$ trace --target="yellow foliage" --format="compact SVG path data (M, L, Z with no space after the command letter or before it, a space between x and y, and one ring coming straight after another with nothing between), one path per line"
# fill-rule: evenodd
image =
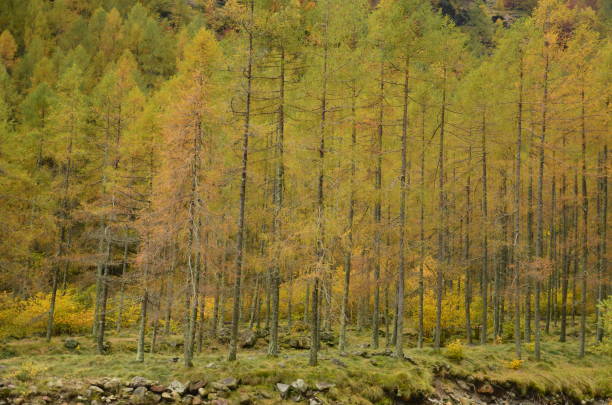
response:
M39 293L27 299L21 299L6 293L0 293L0 339L11 336L18 338L36 334L43 334L46 329L50 299L50 294ZM68 290L64 293L58 293L56 300L55 315L55 324L54 331L58 334L65 334L86 332L91 326L93 318L93 311L85 302L81 302L75 290Z
M464 359L464 350L463 352L464 347L461 340L457 339L452 342L446 346L443 355L447 358L458 361Z
M521 368L522 364L523 364L524 360L518 359L514 359L509 362L508 361L507 367L510 369L516 370L520 368Z
M34 363L31 361L26 361L17 369L9 373L8 377L16 379L23 382L30 381L34 379L48 369L40 363Z

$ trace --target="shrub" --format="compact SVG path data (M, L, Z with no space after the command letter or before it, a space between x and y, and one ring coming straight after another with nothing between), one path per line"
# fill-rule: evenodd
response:
M20 381L24 382L31 381L48 369L40 364L36 364L30 361L26 361L16 370L9 374L9 378L15 378Z
M50 294L39 293L27 299L22 299L6 293L0 293L0 338L13 337L20 338L37 334L43 334L46 329L50 298ZM83 298L75 290L71 289L57 295L56 301L54 333L59 334L70 334L83 333L90 328L93 318L93 309L84 303Z
M459 361L464 358L464 347L461 341L457 339L447 345L444 351L443 355L447 358L452 360Z
M524 360L518 359L514 359L509 362L508 361L507 367L510 369L516 370L520 368L521 368L522 364L523 364Z

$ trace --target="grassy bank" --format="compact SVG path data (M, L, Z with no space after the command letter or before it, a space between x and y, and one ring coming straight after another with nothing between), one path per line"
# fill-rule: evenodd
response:
M533 397L563 394L575 399L608 398L612 396L612 358L600 353L591 353L580 360L576 355L573 341L563 344L550 340L544 342L542 361L535 361L527 350L521 362L515 360L513 345L459 346L454 352L444 349L438 352L430 348L406 350L407 360L394 359L381 349L375 350L364 347L366 336L353 338L351 350L344 354L332 347L323 348L319 367L308 367L308 350L284 349L280 357L272 358L265 355L265 342L261 341L255 348L241 351L237 362L230 363L225 360L226 348L221 344L208 345L196 358L194 368L185 368L181 361L181 350L172 344L179 337L170 337L161 342L159 353L147 354L144 364L135 361L135 337L128 334L110 336L112 351L107 355L95 355L94 345L89 337L76 337L80 344L79 348L71 350L64 347L63 338L54 338L49 344L42 339L25 339L6 342L0 348L0 379L9 379L25 390L33 384L42 385L57 379L76 380L115 377L125 380L138 376L167 383L175 379L181 381L204 379L214 381L231 376L241 380L240 393L255 393L269 398L269 404L279 400L273 386L278 382L289 383L301 377L309 384L328 382L336 385L323 396L330 401L341 399L350 403L384 403L393 397L411 399L428 396L434 391L435 381L461 379L476 387L487 383L513 391L518 395Z

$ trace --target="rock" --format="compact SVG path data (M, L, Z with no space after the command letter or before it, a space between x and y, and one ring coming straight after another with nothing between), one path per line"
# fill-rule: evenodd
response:
M146 387L142 386L135 388L130 398L131 403L138 404L143 404L141 405L148 404L157 403L161 400L160 396L151 392L147 391Z
M122 384L121 385L121 381L117 378L111 378L110 380L106 381L103 385L104 390L109 392L116 393L118 392Z
M63 380L59 379L58 380L50 381L47 383L47 387L51 388L52 389L61 389L64 387L64 383Z
M150 386L150 391L157 394L161 394L166 391L167 388L165 386L158 384L154 384Z
M146 387L142 386L138 386L140 387L135 388L133 392L132 391L132 396L140 398L142 398L146 395L147 391Z
M196 396L194 397L193 398L191 404L194 405L199 405L203 404L203 400L200 397Z
M134 390L134 388L128 387L124 387L126 388L122 388L121 392L124 394L131 394Z
M201 396L201 397L206 398L210 392L210 390L205 388L199 388L197 393Z
M254 402L250 396L246 394L241 394L238 400L239 405L250 405L254 404Z
M157 403L161 401L161 396L157 394L155 394L151 392L147 392L147 393L145 396L147 403Z
M222 384L219 382L212 382L210 386L213 391L221 392L222 391L229 391L229 388L223 384Z
M229 389L231 390L235 390L238 386L239 385L239 381L236 378L232 377L228 377L221 380L220 379L219 383L225 386Z
M70 350L74 350L78 348L80 345L80 344L77 340L69 338L64 341L64 347Z
M296 392L302 394L306 393L308 389L308 387L306 383L305 383L303 379L298 379L291 383L291 388Z
M211 402L211 405L228 405L230 404L228 400L221 398L217 399L216 399Z
M169 392L165 392L161 393L161 399L169 401L172 401L174 399L172 394Z
M280 394L282 399L287 399L290 391L291 386L287 384L281 383L277 383L276 385L276 389L278 390Z
M348 366L345 363L338 359L334 358L330 360L332 361L331 362L336 365L343 368L345 368Z
M91 385L90 387L89 385L88 391L90 394L89 396L96 394L103 394L104 392L105 391L101 388L95 385Z
M327 344L329 346L335 346L337 343L337 338L332 332L326 331L321 331L320 334L320 341Z
M192 381L188 383L188 385L187 390L192 394L197 394L199 390L203 388L207 385L207 381L202 380L198 380L196 381Z
M133 388L142 387L148 387L152 385L152 383L148 380L142 377L136 376L130 381L129 386Z
M310 340L308 337L302 336L298 336L300 337L293 337L289 338L288 344L291 348L300 350L309 349L310 347Z
M258 334L252 331L248 331L244 336L241 345L242 348L251 348L255 346L259 338Z
M379 356L384 356L389 357L393 356L393 352L392 350L387 348L387 349L384 350L380 352L374 353L372 354Z
M194 397L190 395L186 395L182 400L181 403L184 404L189 405L193 403L193 401Z
M322 400L321 402L318 398L315 397L313 397L309 399L309 405L318 405L322 404Z
M335 384L330 383L326 382L317 382L315 385L316 389L319 391L327 391L332 388L335 387Z
M492 395L494 392L494 388L488 383L483 384L478 390L479 393L483 394Z
M461 380L457 380L456 382L459 387L460 388L465 391L469 391L471 390L469 386L465 381Z
M206 366L206 368L216 368L216 366L214 362L210 362L212 363L208 363Z
M170 390L179 394L182 395L185 393L186 389L185 385L180 382L175 380L170 383L168 387Z

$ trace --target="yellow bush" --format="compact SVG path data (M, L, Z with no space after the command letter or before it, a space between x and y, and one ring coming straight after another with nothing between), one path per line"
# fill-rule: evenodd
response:
M43 334L46 329L50 299L50 294L39 293L27 299L22 299L3 292L0 296L0 338L13 337L19 338L36 334ZM92 326L93 312L75 290L70 289L63 293L58 293L56 299L54 333L59 334L68 334L85 332Z
M514 359L509 362L508 361L507 367L510 369L516 370L520 368L521 368L522 364L523 364L524 360L518 359Z
M464 359L464 347L461 341L458 339L447 345L444 351L443 355L447 358L452 360L456 360L458 361Z
M533 342L529 342L524 344L525 349L529 352L532 353L535 351L535 343Z
M15 378L20 381L24 382L33 380L34 379L48 369L40 364L36 364L30 361L26 361L17 369L9 374L9 378Z

